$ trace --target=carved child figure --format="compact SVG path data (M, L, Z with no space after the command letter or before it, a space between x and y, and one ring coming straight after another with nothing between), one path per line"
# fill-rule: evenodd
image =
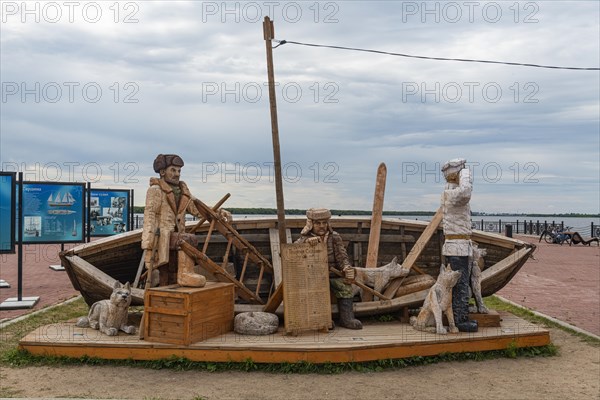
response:
M430 289L425 299L424 303L418 316L410 318L410 323L415 329L423 331L435 332L439 334L447 334L447 331L442 322L442 312L446 314L449 324L450 333L458 333L459 331L455 324L452 303L452 290L458 281L461 275L460 271L453 271L449 264L446 268L442 265L436 282Z
M131 302L130 284L128 282L124 285L117 281L114 286L114 288L109 300L102 300L94 303L89 310L88 317L81 317L78 321L76 325L83 328L90 327L94 329L98 329L103 333L109 336L116 336L119 330L129 334L135 333L137 327L127 325L128 313L128 308Z

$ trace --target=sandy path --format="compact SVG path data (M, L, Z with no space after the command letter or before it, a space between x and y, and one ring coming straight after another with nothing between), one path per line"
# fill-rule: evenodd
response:
M552 329L551 340L560 347L560 356L511 359L500 359L477 362L453 362L374 373L347 373L335 375L300 374L291 375L256 372L226 372L214 373L190 371L183 372L122 367L93 367L89 366L6 368L0 370L0 386L5 394L10 393L22 397L64 397L158 399L189 399L199 396L208 399L393 399L401 398L436 399L592 399L600 399L600 347L590 345L562 331Z

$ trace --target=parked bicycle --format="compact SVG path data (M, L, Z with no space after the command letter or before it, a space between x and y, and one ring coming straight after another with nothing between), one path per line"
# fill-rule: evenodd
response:
M570 244L571 237L568 233L572 227L563 227L555 225L550 225L540 234L539 243L543 238L546 243L553 244L559 244L561 245L566 242Z

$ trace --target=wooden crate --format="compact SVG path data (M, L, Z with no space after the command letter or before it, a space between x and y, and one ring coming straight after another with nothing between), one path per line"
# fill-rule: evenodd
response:
M185 345L186 346L233 330L234 306L234 285L229 283L213 282L207 282L206 286L202 288L181 287L177 285L147 289L145 296L144 338L148 341Z

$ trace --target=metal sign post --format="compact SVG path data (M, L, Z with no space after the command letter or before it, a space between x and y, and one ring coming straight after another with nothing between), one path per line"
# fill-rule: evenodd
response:
M23 285L23 210L24 206L23 197L23 173L19 171L18 200L19 198L17 237L18 241L17 246L18 246L17 253L18 259L17 297L9 298L0 304L0 310L28 309L34 307L39 300L39 296L27 297L23 297L22 293Z

